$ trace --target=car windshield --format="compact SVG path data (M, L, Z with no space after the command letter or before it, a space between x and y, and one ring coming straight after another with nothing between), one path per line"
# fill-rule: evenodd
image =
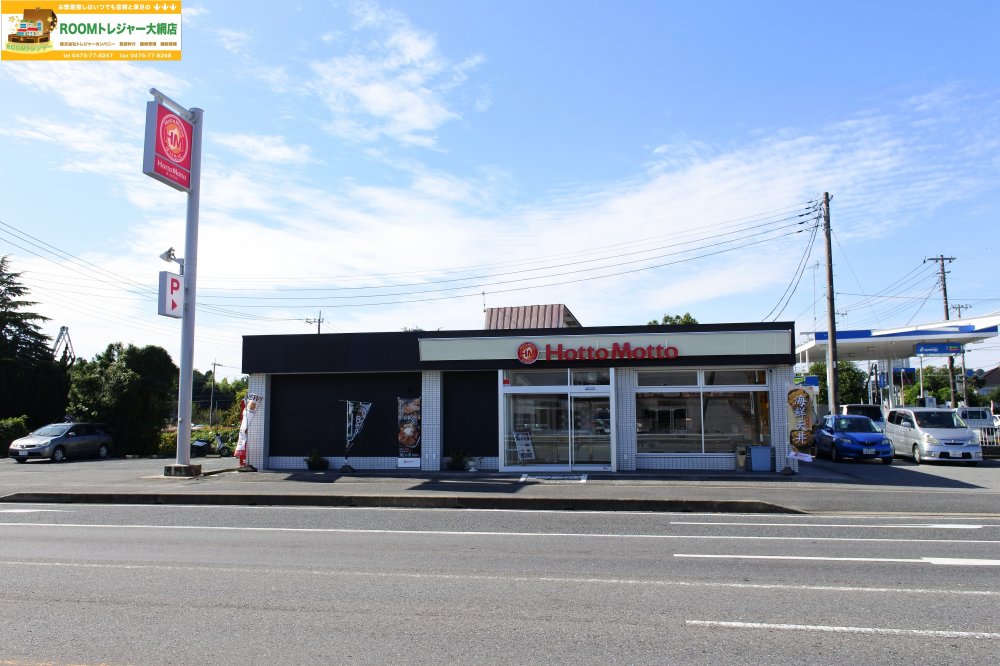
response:
M869 418L839 418L836 423L836 430L842 432L881 432Z
M915 417L919 426L926 428L941 428L950 429L967 427L955 413L943 411L941 412L916 412Z
M39 436L56 437L61 436L70 428L71 424L49 424L33 432L32 435Z
M985 410L965 410L963 416L964 419L981 420L991 420L992 416Z

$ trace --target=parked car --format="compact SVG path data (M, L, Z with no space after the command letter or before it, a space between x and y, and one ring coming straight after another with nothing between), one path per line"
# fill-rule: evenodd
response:
M917 465L929 460L952 461L962 461L975 466L982 458L982 449L978 437L953 410L946 408L907 407L890 410L886 425L886 435L892 443L895 453L912 456Z
M815 434L815 445L818 456L828 455L835 463L847 458L868 459L878 459L884 464L891 464L893 460L893 451L891 443L871 418L861 415L826 415L818 425Z
M880 429L884 431L885 423L885 417L881 406L874 404L846 404L841 406L841 414L846 415L862 415L871 419Z
M38 429L26 436L15 440L9 447L8 455L20 464L32 459L49 459L53 462L60 462L69 457L89 457L106 458L111 454L113 439L102 424L75 422L50 424Z

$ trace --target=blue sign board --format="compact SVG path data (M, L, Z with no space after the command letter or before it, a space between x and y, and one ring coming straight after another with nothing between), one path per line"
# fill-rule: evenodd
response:
M958 343L925 343L914 345L914 354L917 356L941 355L946 356L960 355L963 351L962 345Z

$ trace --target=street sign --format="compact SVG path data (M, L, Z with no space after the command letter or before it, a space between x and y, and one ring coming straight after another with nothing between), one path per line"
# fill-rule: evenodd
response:
M184 292L184 281L182 276L163 271L159 272L159 284L158 315L176 318L183 318Z
M963 354L963 348L961 344L957 343L923 343L914 345L914 355L919 356L951 356Z

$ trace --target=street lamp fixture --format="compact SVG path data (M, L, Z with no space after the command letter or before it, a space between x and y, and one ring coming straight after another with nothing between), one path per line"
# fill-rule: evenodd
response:
M176 257L174 248L172 246L158 256L165 262L175 262L179 264L181 269L181 275L185 274L184 273L184 259Z

